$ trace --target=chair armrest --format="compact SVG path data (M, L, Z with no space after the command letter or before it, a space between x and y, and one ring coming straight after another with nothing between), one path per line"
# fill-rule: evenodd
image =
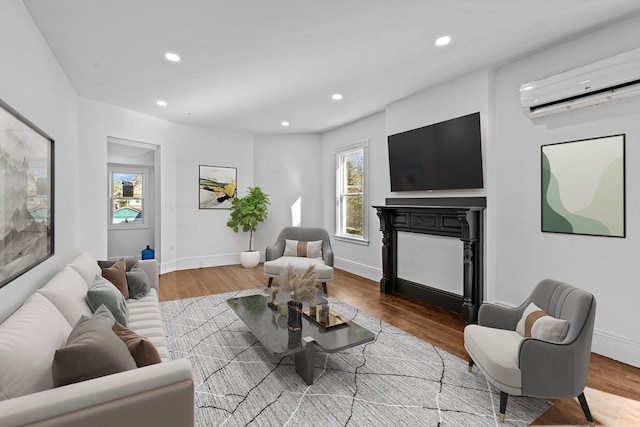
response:
M169 361L48 390L7 400L0 401L0 424L4 427L20 426L25 424L38 422L37 426L106 426L110 425L127 426L149 425L158 426L193 426L194 412L194 403L193 375L190 362L185 358Z
M138 260L137 264L141 269L145 271L150 280L150 285L158 291L159 291L159 269L157 260L153 259L149 259L145 260Z
M331 248L325 248L323 251L323 259L325 264L329 266L333 267L334 261L334 256L333 252Z
M580 394L584 389L585 384L575 377L574 362L574 350L572 345L552 343L531 338L525 338L520 345L519 365L522 377L522 394L527 396L549 398L571 398ZM584 381L586 382L586 373Z
M522 310L518 308L514 308L497 305L495 304L485 303L480 306L478 314L478 324L481 326L510 330L515 330L518 322L522 314Z
M268 246L265 251L265 261L270 261L278 258L282 256L284 251L283 249L282 249L276 245L272 246Z

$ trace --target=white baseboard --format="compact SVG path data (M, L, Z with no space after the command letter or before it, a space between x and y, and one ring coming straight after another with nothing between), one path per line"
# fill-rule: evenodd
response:
M378 268L373 267L341 258L334 258L334 267L368 279L374 281L379 282L382 277L382 270Z
M640 367L640 342L599 330L594 330L592 345L593 352L610 358L636 367Z

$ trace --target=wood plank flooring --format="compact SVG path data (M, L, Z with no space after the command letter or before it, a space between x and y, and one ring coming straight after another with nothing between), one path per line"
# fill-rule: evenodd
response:
M463 330L465 325L456 314L400 296L379 293L379 283L336 269L334 275L334 281L328 284L329 295L347 303L461 358L468 359L463 343ZM620 426L640 426L640 368L633 367L596 354L592 354L587 386L585 393L592 413L597 425ZM263 274L262 265L252 269L245 269L238 265L179 271L163 274L160 278L160 300L164 301L264 287L267 281ZM553 406L531 425L588 425L576 398L570 399L552 400Z

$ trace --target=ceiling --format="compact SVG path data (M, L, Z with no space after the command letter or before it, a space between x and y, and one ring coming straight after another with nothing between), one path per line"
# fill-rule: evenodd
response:
M76 91L81 96L178 123L255 133L296 133L323 132L382 110L386 105L445 80L560 42L594 27L602 26L640 13L640 0L81 0L23 0ZM435 47L434 40L445 33L454 39L447 47ZM166 51L181 55L180 63L170 63L163 58ZM330 99L335 92L345 96L340 102ZM166 100L167 107L156 106L156 100ZM290 127L281 127L281 121L290 121Z

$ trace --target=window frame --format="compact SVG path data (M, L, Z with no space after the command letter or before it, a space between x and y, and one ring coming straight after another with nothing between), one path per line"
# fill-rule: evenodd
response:
M335 200L335 223L334 238L342 241L365 245L369 245L369 234L368 232L369 216L367 211L368 203L368 140L364 139L354 144L337 148L335 154L336 163ZM345 175L344 161L347 156L355 152L361 151L363 156L363 185L362 192L356 194L362 194L363 206L363 235L359 236L343 233L343 225L346 220L343 216L345 201L349 196L343 193ZM348 193L352 195L355 193Z
M147 192L148 190L149 168L142 167L126 166L114 164L108 164L108 211L107 220L108 230L122 230L145 229L149 228L146 211L146 207L148 199ZM142 176L142 197L121 197L124 199L131 199L140 200L142 208L142 217L140 222L123 222L115 224L113 222L114 201L113 192L113 174L137 174Z

